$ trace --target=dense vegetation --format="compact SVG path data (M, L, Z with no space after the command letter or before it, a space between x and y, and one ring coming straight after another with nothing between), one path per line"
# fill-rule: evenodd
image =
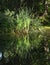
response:
M2 52L2 58L0 58L0 65L50 65L50 0L1 0L0 3L0 55Z

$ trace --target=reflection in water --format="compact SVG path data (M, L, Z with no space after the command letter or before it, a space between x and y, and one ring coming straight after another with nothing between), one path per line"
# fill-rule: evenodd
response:
M0 61L2 58L2 52L0 52Z
M1 37L0 38L1 38L0 42L1 42L0 50L5 53L3 54L5 55L3 55L6 60L8 58L9 61L9 56L10 58L16 56L14 55L19 54L17 55L23 58L25 56L26 58L27 54L29 54L29 51L35 47L39 47L38 46L40 42L41 36L41 34L36 32L37 33L33 32L31 33L26 35L22 35L10 34L4 34L0 35ZM7 60L6 62L8 62ZM30 56L31 55L29 55L29 56Z
M17 39L16 46L16 52L21 55L24 55L27 51L28 53L28 51L30 47L29 39L29 35L27 35L23 36L25 35L21 36L17 38L15 39Z
M0 46L0 50L3 51L5 55L4 56L6 57L7 56L10 55L12 56L14 54L16 53L18 54L21 55L21 56L24 55L25 53L28 52L29 49L30 48L30 43L29 43L29 35L28 34L27 35L20 35L20 36L17 35L17 36L16 35L13 35L14 34L10 35L10 34L2 34L2 35L0 35L1 40L0 41L1 43L0 43L1 45ZM6 54L5 54L6 51ZM6 54L7 54L7 55ZM5 56L6 55L6 56Z

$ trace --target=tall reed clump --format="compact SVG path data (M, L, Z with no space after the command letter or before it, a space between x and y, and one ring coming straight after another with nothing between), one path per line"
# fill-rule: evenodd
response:
M26 10L22 9L22 11L21 9L17 15L16 13L16 20L17 24L16 28L17 30L21 30L27 32L29 31L30 21L31 21L28 10Z

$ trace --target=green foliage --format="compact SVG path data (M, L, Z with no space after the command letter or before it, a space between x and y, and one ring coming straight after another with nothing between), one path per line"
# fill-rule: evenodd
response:
M23 56L24 58L25 54L27 54L28 52L33 47L34 48L34 47L37 47L39 44L41 40L41 37L42 37L41 31L39 27L41 26L41 23L40 23L41 22L40 19L38 17L37 18L33 18L32 20L27 11L24 11L23 9L19 11L19 14L17 14L15 15L15 13L13 11L9 11L9 10L5 11L5 13L3 14L1 13L2 16L0 16L0 23L1 23L1 27L0 27L1 35L0 36L1 39L0 41L1 42L1 46L4 46L2 47L2 51L4 51L4 57L6 55L6 56L9 56L9 55L12 56L16 54L18 54L21 57ZM17 33L14 30L17 30L18 31L19 30L19 31L24 29L24 30L27 29L29 33L29 30L31 30L33 28L33 30L31 32L33 31L33 33L30 33L30 36L25 36L24 35L22 36L22 35L19 35L19 37L17 36ZM33 25L30 27L31 24ZM37 34L35 35L35 33ZM1 22L1 21L3 21ZM33 21L31 22L31 21ZM36 22L36 21L38 21ZM29 28L31 28L29 29ZM29 43L29 42L31 42ZM32 44L34 44L32 45ZM16 53L14 54L14 53ZM39 31L40 31L40 32ZM20 32L19 32L20 33ZM29 38L30 37L30 38ZM4 41L3 40L4 40ZM12 49L13 48L13 49ZM9 52L10 52L10 53ZM7 54L7 55L6 54Z
M29 36L28 35L26 36L22 35L24 36L20 36L17 38L16 45L16 52L20 57L24 57L25 55L25 53L26 55L29 49L30 49Z
M32 47L37 47L37 49L39 45L40 46L41 45L41 41L43 37L45 31L43 31L43 27L41 23L41 21L39 17L35 17L35 19L34 17L30 25L30 42ZM31 40L32 40L32 41L31 42Z
M39 17L38 16L34 18L33 19L33 20L31 24L32 24L34 29L34 27L38 28L42 27L41 21Z
M16 21L17 23L17 29L20 30L25 29L29 30L30 21L31 21L29 14L27 10L26 10L23 9L18 12L20 13L16 15L17 17Z
M2 31L2 33L7 33L12 31L14 27L14 20L13 22L14 18L8 15L0 13L0 25L1 23L0 27L0 31ZM8 13L8 12L7 11L7 13Z
M0 6L1 6L0 10L3 11L6 9L15 10L16 11L17 10L18 12L19 8L24 7L22 8L28 7L26 8L31 9L31 12L33 9L34 12L43 13L44 13L44 6L43 2L45 1L41 0L37 0L39 1L35 0L13 0L15 1L9 0L8 1L6 0L7 1L3 0L1 1L0 2ZM38 5L37 6L37 4L38 4ZM10 6L11 6L11 7L10 8Z
M14 20L15 22L13 15L12 17L12 12L11 15L9 10L7 10L6 13L0 13L0 45L1 43L0 47L1 51L5 51L5 49L9 49L7 48L11 45L13 38L14 40L13 35L10 35L14 33Z
M15 13L13 11L9 11L9 10L5 11L5 13L0 13L0 24L2 24L0 25L0 49L4 53L4 56L6 58L7 57L8 58L9 55L12 56L15 55L17 53L19 56L24 56L26 52L29 50L30 47L30 44L29 44L29 38L27 39L26 35L25 37L24 36L22 36L18 38L18 37L15 36L16 33L14 32L15 29L21 30L25 28L29 30L30 20L29 16L27 15L27 12L25 13L25 11L23 10L20 12L19 15L17 13L18 17L16 18L16 15L14 15ZM16 53L14 54L14 52ZM23 16L23 15L25 15ZM1 22L1 21L3 21ZM24 25L22 26L22 25ZM12 48L14 48L12 49ZM22 16L21 15L22 15ZM21 24L22 23L22 24ZM21 26L20 25L21 25ZM10 53L9 53L10 52ZM23 54L24 53L24 54ZM6 56L5 56L6 55Z
M50 51L48 53L49 54L45 55L47 52L44 50L45 45L44 45L47 41L48 45L47 48L48 46L49 50L50 50L50 21L49 23L50 19L50 0L47 0L47 3L48 3L47 5L48 7L46 8L45 2L46 0L37 0L39 1L35 0L0 0L0 12L1 10L0 15L0 51L3 52L4 60L2 61L7 63L8 62L10 63L7 65L10 65L12 62L12 65L16 64L19 65L46 65L46 57L48 57L46 56L50 57ZM49 26L49 27L43 27L42 24L45 25ZM47 12L47 16L45 12L45 11L45 8ZM46 36L46 41L44 41L44 39ZM32 13L29 13L29 9L31 12ZM50 64L50 63L48 60L47 62L49 62L49 63L48 65ZM27 6L27 9L22 9L25 8L26 8ZM31 16L30 18L30 14L32 14ZM21 10L19 9L22 8ZM14 10L16 11L11 11ZM2 12L5 11L4 13ZM29 33L26 33L27 32Z

